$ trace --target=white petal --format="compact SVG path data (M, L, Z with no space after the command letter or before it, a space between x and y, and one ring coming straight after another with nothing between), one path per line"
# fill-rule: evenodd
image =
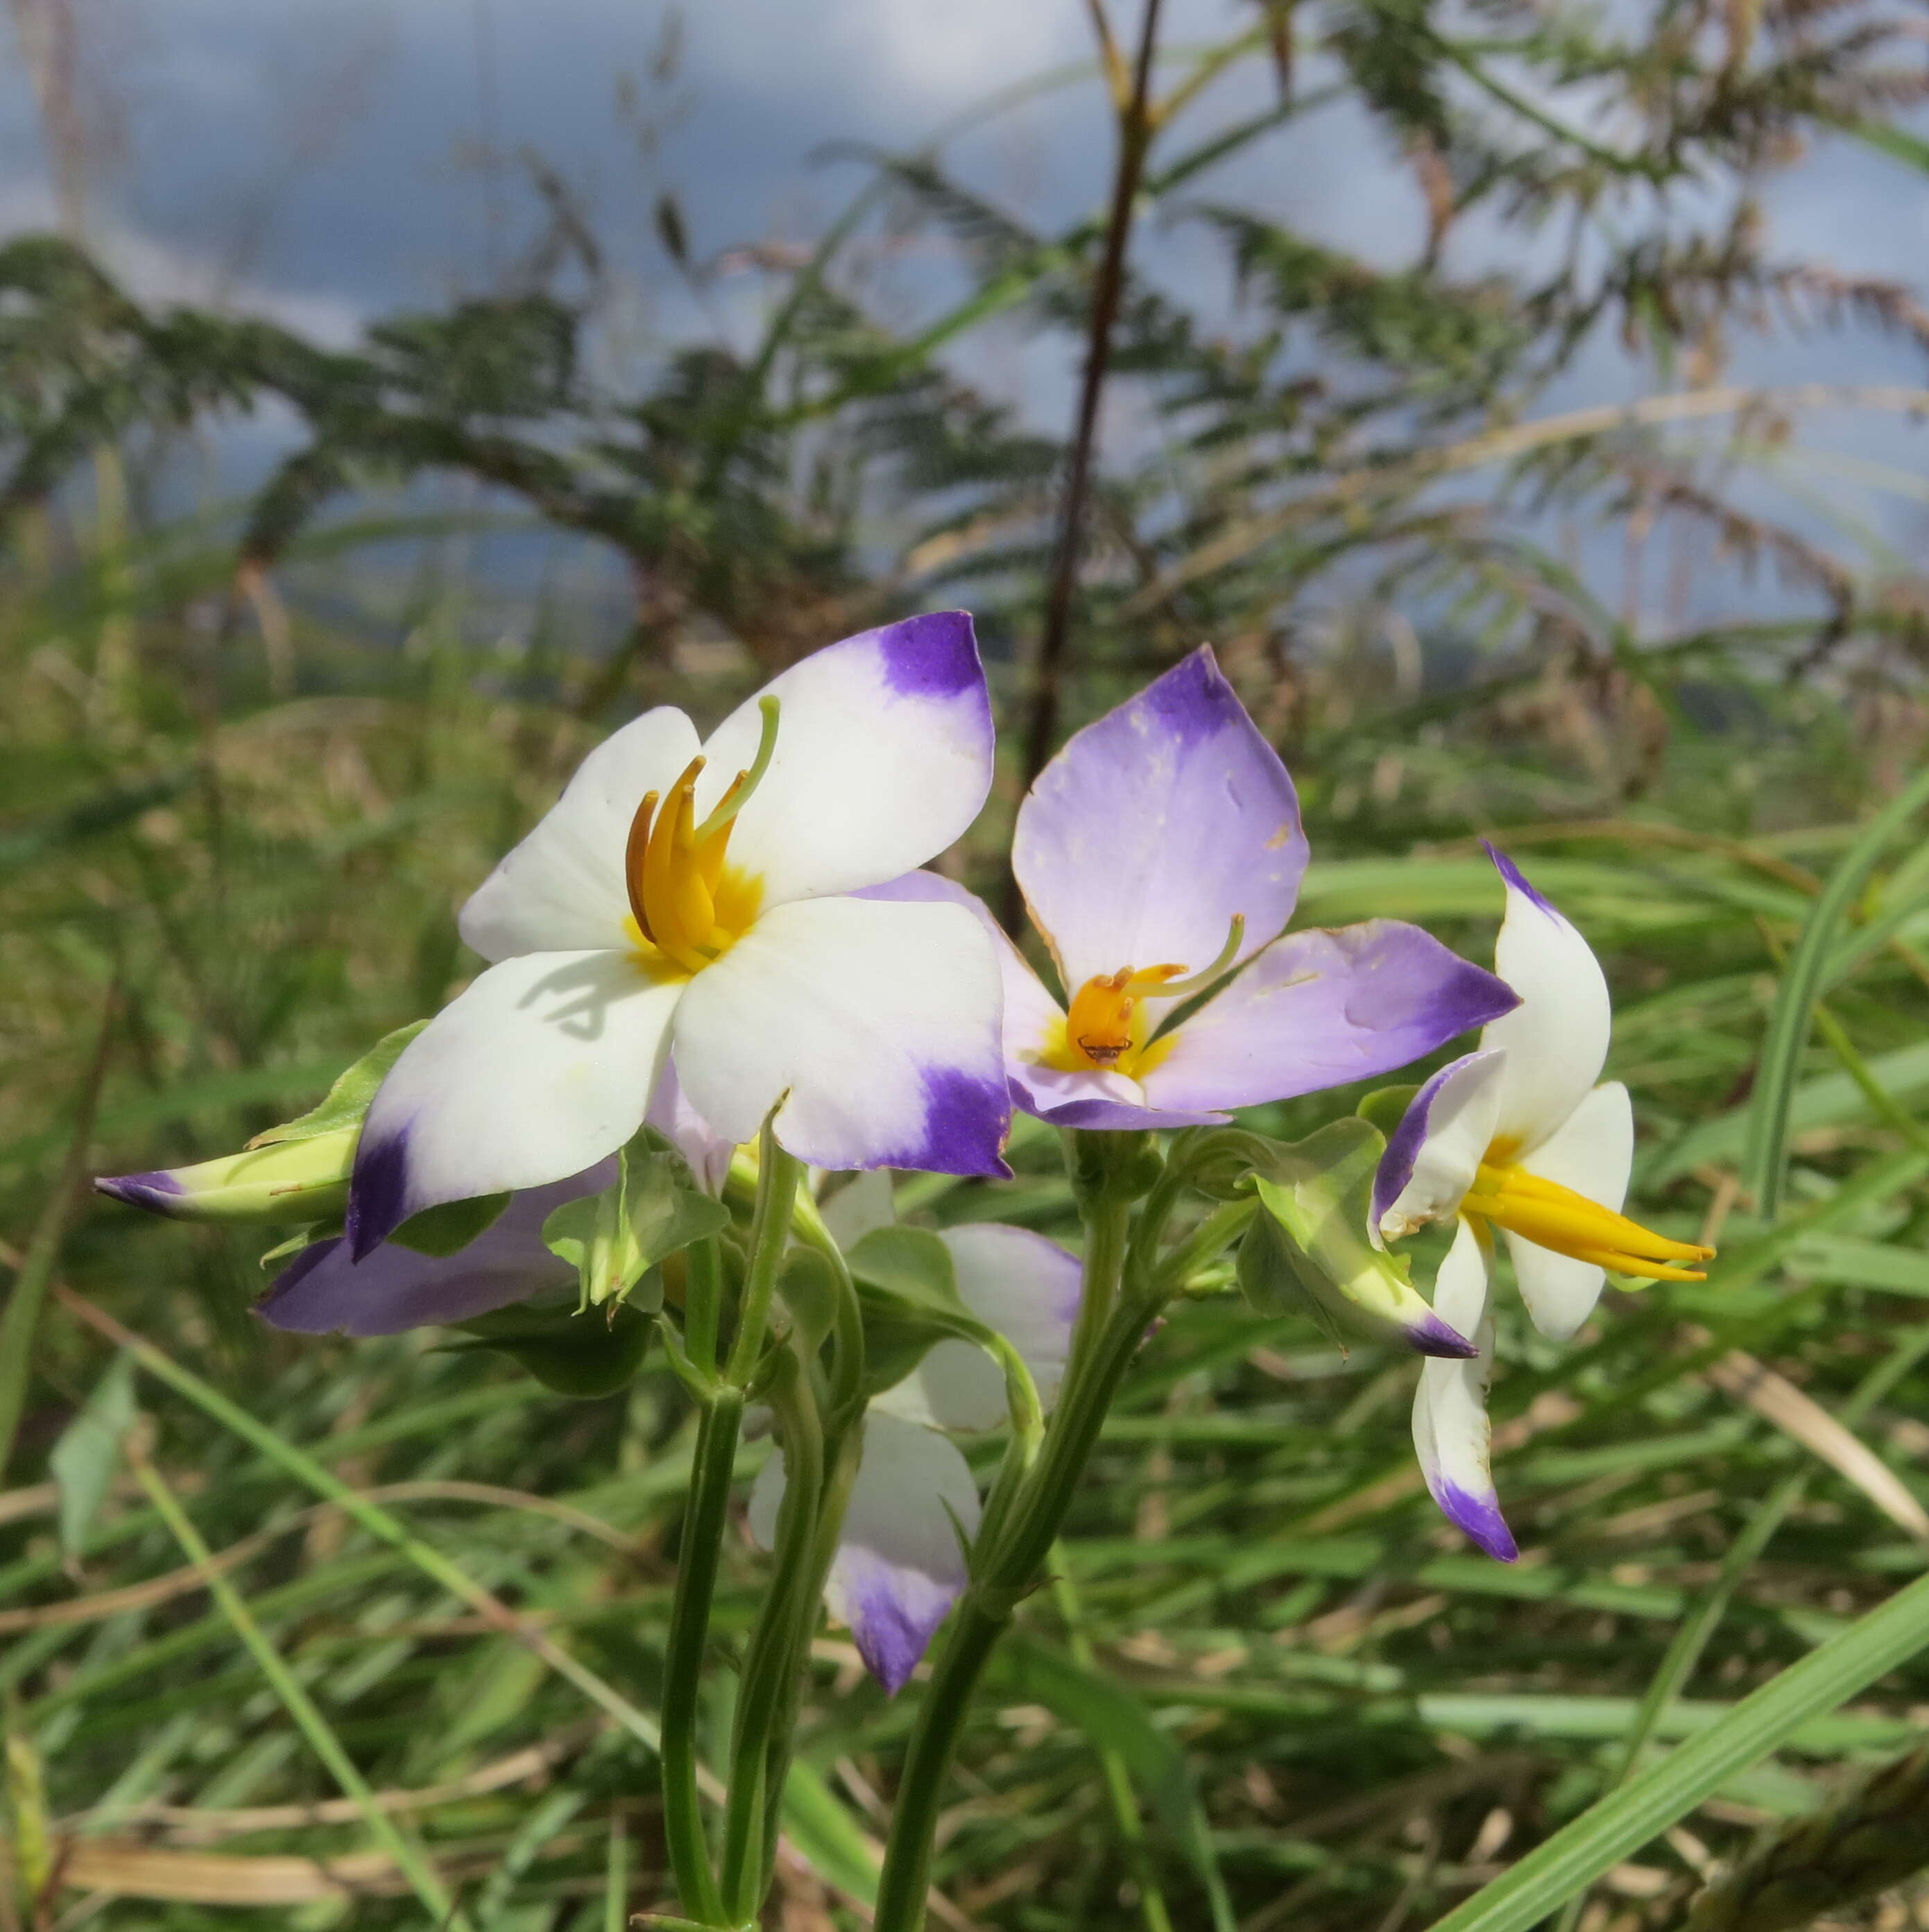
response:
M681 710L662 706L643 715L612 735L586 758L555 806L501 862L462 909L459 926L464 941L492 962L533 952L579 950L620 946L629 908L623 866L628 832L638 806L646 792L667 790L698 751L695 728Z
M1415 1446L1428 1489L1444 1514L1487 1553L1502 1561L1514 1561L1518 1550L1500 1512L1490 1466L1490 1426L1485 1404L1493 1359L1490 1253L1472 1224L1462 1220L1436 1280L1434 1302L1436 1313L1479 1347L1478 1358L1463 1360L1432 1358L1424 1361L1412 1415Z
M896 1225L892 1178L889 1170L880 1168L854 1174L821 1204L821 1214L826 1227L841 1248L848 1250L866 1234Z
M676 1059L680 1078L698 1112L733 1141L753 1138L772 1104L788 1094L776 1128L782 1145L804 1161L827 1168L896 1167L981 1175L1006 1173L999 1152L1010 1112L999 1041L1000 980L990 941L972 914L954 904L892 903L842 896L782 905L765 914L734 948L691 982L676 1018Z
M1513 1143L1516 1154L1533 1150L1557 1130L1594 1084L1606 1059L1611 1018L1609 992L1598 961L1578 931L1529 884L1509 860L1493 854L1507 883L1506 913L1496 946L1496 972L1521 998L1521 1005L1485 1028L1481 1045L1506 1051L1507 1064L1497 1121L1497 1133Z
M828 646L784 672L758 696L776 695L782 705L775 755L756 792L736 819L728 852L732 863L760 880L765 907L877 884L921 865L957 841L980 810L992 778L992 730L988 696L968 615L954 611L914 618ZM763 725L757 699L741 706L704 746L708 764L696 796L704 811L755 755Z
M347 1219L348 1234L359 1256L416 1212L444 1202L545 1185L579 1172L623 1144L641 1124L668 1048L670 1022L686 982L652 983L628 952L598 951L527 955L489 968L410 1042L374 1098L358 1145Z
M1466 1056L1441 1069L1422 1086L1388 1142L1376 1175L1373 1201L1374 1232L1397 1239L1456 1211L1492 1140L1504 1076L1505 1055L1484 1050Z
M1592 1090L1557 1132L1520 1165L1527 1172L1559 1184L1618 1213L1624 1202L1634 1152L1634 1130L1630 1096L1622 1084L1611 1082ZM1553 1252L1509 1232L1506 1239L1522 1296L1537 1328L1552 1339L1565 1340L1580 1330L1598 1302L1606 1276L1600 1267Z
M968 1570L958 1532L975 1533L982 1509L975 1480L962 1452L946 1438L874 1411L867 1417L861 1461L824 1594L832 1616L848 1625L867 1665L892 1694L908 1678L938 1627L966 1585Z
M1082 1271L1077 1259L1041 1235L1002 1224L971 1224L941 1232L952 1258L960 1297L974 1314L1010 1341L1029 1369L1042 1405L1049 1412L1061 1383L1080 1298ZM910 1376L874 1399L872 1410L934 1429L976 1432L996 1428L1006 1421L1008 1410L1002 1370L986 1350L963 1340L948 1340L935 1345Z

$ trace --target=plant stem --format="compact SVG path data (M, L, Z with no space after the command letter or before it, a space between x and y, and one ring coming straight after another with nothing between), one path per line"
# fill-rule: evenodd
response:
M723 1903L706 1841L700 1804L696 1739L702 1665L734 1474L743 1400L740 1389L720 1386L701 1411L668 1633L662 1718L661 1764L666 1842L680 1900L694 1916L708 1923L722 1924Z
M724 1379L740 1389L746 1387L759 1361L791 1221L792 1208L801 1172L800 1163L778 1145L773 1132L774 1110L760 1131L757 1191L749 1237L748 1260L735 1335L724 1374Z
M1102 1327L1080 1324L1060 1402L1036 1463L994 1546L974 1552L974 1576L950 1627L913 1730L898 1791L874 1921L874 1932L917 1932L923 1921L939 1800L978 1680L1018 1604L1035 1586L1069 1509L1114 1396L1162 1298L1142 1280L1121 1285L1130 1217L1130 1198L1102 1190L1081 1198L1087 1226L1084 1294L1092 1305L1112 1310Z
M1027 784L1044 766L1057 731L1065 658L1076 588L1083 526L1102 395L1112 357L1113 332L1123 293L1124 263L1136 196L1154 124L1149 94L1161 0L1146 0L1130 98L1119 108L1118 153L1108 221L1092 299L1084 375L1069 464L1026 734L1023 776Z

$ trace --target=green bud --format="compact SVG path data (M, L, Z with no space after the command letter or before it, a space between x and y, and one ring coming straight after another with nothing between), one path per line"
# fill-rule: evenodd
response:
M272 1144L182 1168L96 1179L95 1188L112 1197L172 1219L208 1222L305 1223L337 1216L344 1210L360 1127L358 1124L308 1138Z

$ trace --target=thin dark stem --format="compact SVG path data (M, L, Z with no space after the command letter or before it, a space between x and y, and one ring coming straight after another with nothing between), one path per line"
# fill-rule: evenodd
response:
M1093 295L1085 362L1025 736L1024 778L1028 785L1048 758L1058 729L1063 676L1077 582L1084 512L1102 392L1112 358L1113 332L1123 293L1124 263L1136 196L1153 130L1150 88L1161 0L1146 0L1129 100L1120 105L1116 169L1102 251Z

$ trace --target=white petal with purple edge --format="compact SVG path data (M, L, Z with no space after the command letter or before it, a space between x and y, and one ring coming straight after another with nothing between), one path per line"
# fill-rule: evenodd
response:
M1492 976L1465 961L1417 926L1377 919L1336 929L1308 929L1276 940L1172 1034L1169 1051L1140 1077L1149 1103L1174 1108L1233 1108L1286 1099L1382 1074L1408 1064L1509 1009L1514 996Z
M1246 921L1240 956L1248 956L1282 929L1294 905L1307 856L1294 791L1286 772L1203 646L1138 694L1072 738L1035 781L1017 816L1012 863L1034 917L1060 964L1070 997L1094 975L1174 963L1202 972L1220 955L1235 915Z
M975 1482L962 1451L942 1436L874 1410L866 1417L864 1444L837 1551L826 1581L824 1598L832 1616L850 1628L866 1665L893 1695L908 1681L939 1624L964 1588L968 1575L956 1525L968 1535L976 1530L982 1509ZM753 1539L766 1550L772 1547L785 1480L779 1456L773 1456L759 1474L751 1496L748 1522Z
M1634 1128L1629 1092L1621 1083L1610 1082L1592 1090L1558 1132L1520 1164L1526 1172L1566 1187L1618 1213L1624 1202L1634 1152ZM1567 1340L1580 1330L1596 1305L1606 1279L1602 1268L1548 1250L1508 1231L1505 1238L1522 1297L1537 1328L1553 1340Z
M1054 1403L1063 1375L1081 1294L1082 1269L1077 1259L1041 1235L1003 1224L971 1224L944 1231L941 1236L952 1258L959 1295L975 1316L1010 1341L1030 1371L1042 1403L1048 1412ZM934 1429L981 1432L1001 1426L1009 1414L1003 1372L991 1354L972 1343L948 1339L935 1345L910 1376L873 1400L872 1410Z
M1508 1064L1497 1120L1497 1132L1514 1142L1516 1154L1530 1152L1557 1130L1594 1085L1606 1058L1611 1021L1610 995L1599 962L1577 930L1530 885L1512 862L1490 847L1490 851L1507 885L1506 911L1496 947L1496 971L1520 997L1520 1006L1488 1025L1481 1044L1507 1052Z
M646 792L667 790L698 748L695 728L681 710L661 706L620 728L587 755L556 804L500 863L464 905L458 922L463 939L491 962L535 952L591 950L621 946L629 909L624 868L627 838L638 806Z
M1468 1360L1429 1359L1423 1363L1413 1412L1413 1433L1422 1472L1430 1494L1445 1515L1486 1553L1504 1562L1515 1560L1518 1549L1501 1513L1490 1472L1490 1426L1485 1404L1494 1354L1491 1309L1492 1253L1472 1224L1462 1220L1436 1280L1435 1312L1478 1346L1478 1357Z
M753 1138L772 1105L788 1094L775 1130L784 1148L811 1165L844 1169L886 1166L968 1174L1004 1175L1000 1147L1009 1124L1009 1102L999 1042L1000 988L994 950L976 919L960 907L836 897L782 905L764 916L733 949L691 982L676 1018L676 1063L684 1089L700 1113L725 1136L738 1142Z
M640 1126L668 1048L670 1022L687 982L651 982L628 952L598 952L533 953L487 969L410 1042L374 1097L358 1146L347 1216L347 1234L360 1256L411 1215L442 1202L546 1185L581 1171L624 1144Z
M781 674L758 696L776 695L782 706L774 758L754 794L736 818L728 850L731 863L761 880L764 907L849 891L892 878L939 854L963 834L982 807L992 779L993 734L988 695L968 614L948 611L908 620L830 645ZM704 746L709 763L696 792L699 812L709 810L737 772L752 765L762 732L762 716L754 698L728 718Z
M1422 1084L1387 1144L1376 1174L1372 1200L1373 1233L1387 1238L1400 1238L1456 1211L1491 1142L1504 1071L1504 1055L1484 1049L1448 1064Z
M392 1243L382 1244L358 1264L352 1261L346 1239L326 1240L305 1249L283 1270L254 1312L278 1329L310 1334L338 1331L362 1337L395 1334L422 1326L458 1322L576 1283L577 1270L552 1253L542 1241L542 1224L558 1205L608 1186L615 1177L615 1162L606 1160L581 1175L514 1196L494 1222L467 1246L449 1256L430 1256Z

